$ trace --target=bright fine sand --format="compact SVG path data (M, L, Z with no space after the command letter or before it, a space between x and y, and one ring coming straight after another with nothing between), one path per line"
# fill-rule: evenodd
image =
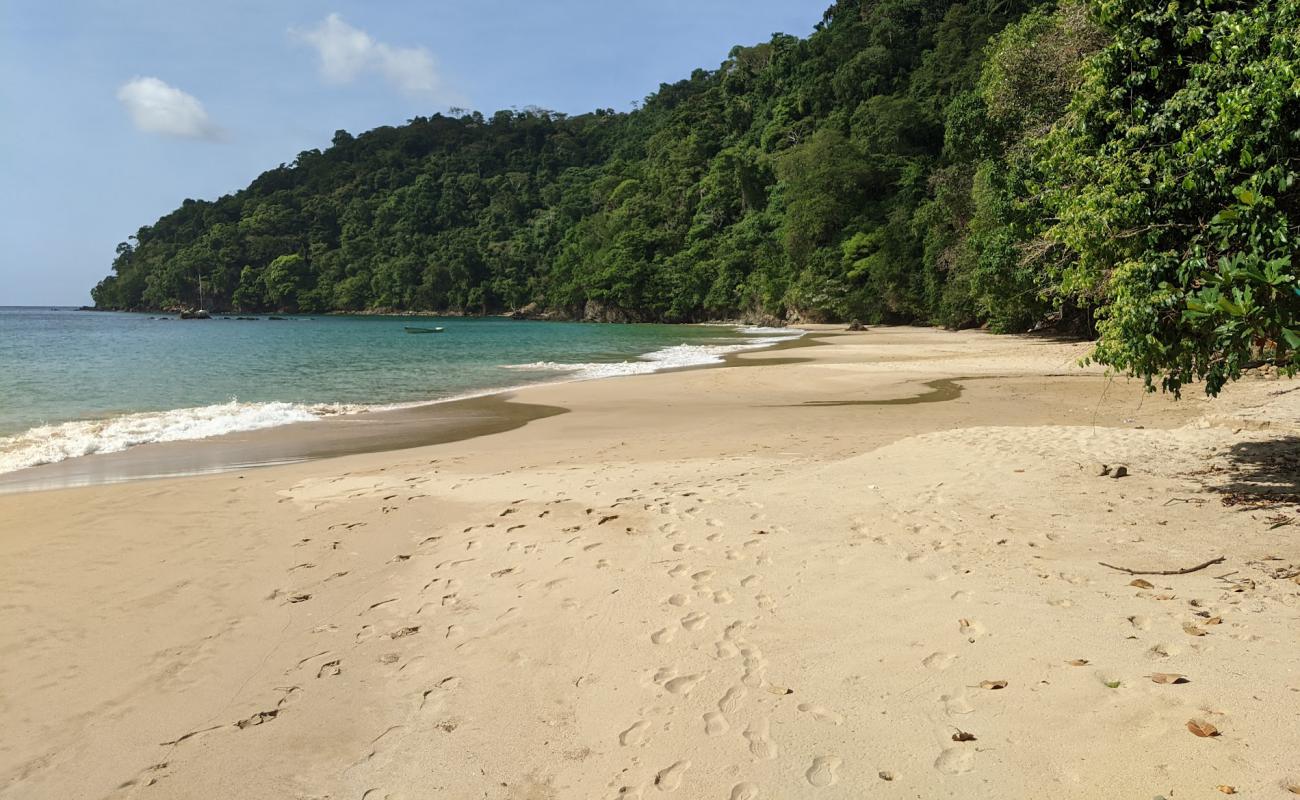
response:
M801 346L739 356L726 367L524 389L511 402L568 409L512 430L446 444L214 475L0 496L0 798L407 798L1134 798L1295 797L1300 778L1300 384L1254 377L1231 386L1220 400L1171 400L1077 363L1088 345L1049 339L883 327L859 334L816 332ZM1142 571L1187 569L1222 556L1222 562L1188 574L1134 576L1098 563ZM1102 476L1096 462L1128 467L1127 478Z

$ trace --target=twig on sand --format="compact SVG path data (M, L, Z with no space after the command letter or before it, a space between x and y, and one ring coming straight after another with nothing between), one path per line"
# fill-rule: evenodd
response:
M1206 498L1183 498L1175 497L1167 500L1162 505L1167 506L1175 502L1189 503L1202 504L1206 502Z
M1097 562L1102 566L1133 575L1183 575L1199 571L1213 565L1221 563L1225 561L1226 557L1221 556L1192 567L1174 570L1154 571L1141 571L1113 565L1102 562Z

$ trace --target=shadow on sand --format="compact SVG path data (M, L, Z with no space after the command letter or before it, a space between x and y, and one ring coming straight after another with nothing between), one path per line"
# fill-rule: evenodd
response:
M1300 436L1291 435L1269 440L1240 442L1231 446L1220 454L1221 461L1204 472L1202 476L1206 490L1222 496L1224 504L1261 507L1293 504L1300 505Z

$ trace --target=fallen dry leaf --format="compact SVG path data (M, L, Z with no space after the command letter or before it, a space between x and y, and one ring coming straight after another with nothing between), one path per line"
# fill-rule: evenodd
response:
M1222 618L1218 616L1207 618L1202 624L1207 626L1212 625L1218 625L1222 623Z
M1189 635L1198 637L1206 635L1206 632L1202 629L1191 623L1183 623L1183 630Z
M1176 595L1170 594L1163 594L1159 595L1155 595L1154 599L1162 601L1166 601L1176 599Z
M1291 793L1296 795L1300 795L1300 784L1289 784L1285 786L1287 791Z
M1161 684L1185 684L1190 681L1183 674L1169 673L1153 673L1150 677L1154 683Z
M1220 793L1227 794L1237 794L1237 791L1235 787L1228 785L1219 785L1217 788Z
M1086 659L1076 659L1065 662L1069 665L1079 667L1088 665L1090 662Z
M769 693L781 696L792 694L793 690L787 687L776 685L768 685L766 689Z
M1140 578L1130 581L1130 586L1136 587L1142 589L1153 589L1155 585L1150 582Z
M979 683L980 688L991 690L999 690L1004 688L1008 685L1008 681L1004 680L986 680Z
M1189 731L1195 735L1202 738L1219 737L1220 733L1216 727L1210 723L1199 719L1192 719L1187 722L1186 726Z
M976 741L977 737L970 733L957 729L957 732L953 734L951 738L955 742L965 742Z

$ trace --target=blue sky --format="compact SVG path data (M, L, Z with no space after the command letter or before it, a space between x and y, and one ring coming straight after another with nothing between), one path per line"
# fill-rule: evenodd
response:
M0 217L0 305L87 303L89 290L108 270L117 243L190 197L209 199L234 191L268 168L292 161L300 151L327 146L335 129L360 131L457 106L485 111L535 105L575 114L603 106L624 110L663 83L686 77L694 67L716 68L733 45L764 41L775 31L805 36L831 0L337 0L0 0Z

